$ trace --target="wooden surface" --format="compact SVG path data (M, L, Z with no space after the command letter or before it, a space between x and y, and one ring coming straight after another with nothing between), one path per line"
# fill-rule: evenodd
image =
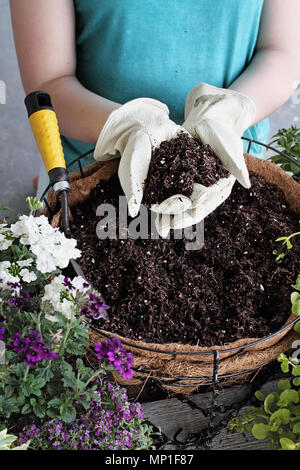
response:
M214 437L203 444L201 438L205 433L209 425L209 416L211 400L211 393L196 394L184 399L174 398L165 399L143 404L143 407L145 415L153 425L160 429L168 441L162 448L166 450L176 450L184 448L188 450L266 450L266 441L257 441L250 433L245 435L238 433L234 433L228 432L228 424L232 418L242 413L247 407L240 404L247 402L253 395L253 389L250 384L236 387L225 389L220 393L218 401L221 410L216 415L213 422L215 429ZM267 394L273 391L277 390L277 380L268 383L261 388L262 392Z

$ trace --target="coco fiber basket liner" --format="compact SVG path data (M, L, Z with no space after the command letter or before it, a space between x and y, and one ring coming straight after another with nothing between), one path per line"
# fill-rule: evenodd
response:
M265 338L244 338L222 346L205 347L188 345L177 343L159 344L133 340L116 334L111 335L110 331L90 329L90 344L92 345L111 336L118 337L132 353L134 358L133 367L136 373L129 383L116 373L115 378L124 385L140 384L146 377L156 378L164 388L177 393L189 394L201 385L211 383L216 373L224 385L244 381L252 371L261 367L273 360L282 352L290 349L297 336L292 327L297 318L292 314L279 331ZM248 170L259 174L268 182L274 184L282 190L291 209L295 213L300 214L300 185L289 176L278 166L265 160L258 159L245 153ZM75 205L88 199L90 195L91 190L97 186L101 180L107 181L118 171L118 160L109 162L92 164L83 171L84 178L80 173L70 173L71 189L69 196L69 204L71 209ZM60 214L55 193L51 190L48 197L48 207L46 211L48 216L52 213L52 226L60 226ZM70 220L72 215L70 210Z

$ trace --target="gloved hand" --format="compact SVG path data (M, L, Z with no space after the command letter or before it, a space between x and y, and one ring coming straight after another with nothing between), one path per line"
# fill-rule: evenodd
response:
M193 87L187 97L185 108L185 120L183 127L194 137L198 137L205 144L209 145L220 159L224 167L246 188L250 188L250 183L248 171L245 162L243 154L243 144L241 138L245 130L252 125L256 112L256 106L252 99L241 93L231 90L219 88L203 83Z
M167 200L162 202L158 207L152 205L151 209L159 213L155 221L155 225L158 232L162 237L167 237L170 229L182 229L196 224L200 222L228 198L232 190L232 188L236 180L233 175L230 175L226 178L222 178L216 183L209 187L196 183L194 185L194 190L190 198L180 195L173 196ZM172 199L185 198L183 200L186 204L187 209L175 211L176 207ZM189 205L188 203L185 199L189 200Z
M253 101L247 96L235 91L215 87L207 84L201 83L193 88L188 95L185 107L185 120L183 126L193 137L198 138L205 144L209 145L220 159L223 165L231 175L227 178L222 179L212 186L207 188L201 185L195 184L195 189L189 205L185 200L186 207L185 211L171 211L167 212L166 207L172 207L172 198L164 202L159 206L153 209L161 213L156 220L156 227L159 233L166 237L170 228L181 229L198 223L217 208L230 194L236 178L244 187L249 188L250 184L249 176L243 154L243 145L241 137L244 132L253 122L256 112L256 107ZM199 194L195 205L193 198L194 193ZM202 190L202 198L198 197ZM166 215L171 213L175 216Z
M106 161L112 159L121 157L118 173L121 185L127 199L129 213L131 217L137 216L143 196L143 187L147 176L153 149L160 146L161 142L172 139L180 132L185 131L182 127L176 124L169 119L169 111L166 105L156 100L147 98L141 98L130 101L111 113L99 137L94 154L94 158L99 161Z

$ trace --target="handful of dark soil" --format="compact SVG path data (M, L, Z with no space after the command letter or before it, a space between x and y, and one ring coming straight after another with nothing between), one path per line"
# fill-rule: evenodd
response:
M171 196L179 194L190 197L193 191L193 187L194 183L200 183L207 187L212 185L222 178L229 177L229 172L222 165L221 161L215 154L210 146L202 144L200 140L189 136L188 134L182 132L176 137L168 141L161 142L160 147L154 150L150 165L147 179L145 184L143 201L145 205L149 207L153 204L159 204Z
M129 338L160 343L178 342L204 346L220 345L247 337L262 337L279 330L291 313L290 293L299 271L300 244L296 239L281 264L276 264L273 250L280 248L275 238L293 233L299 230L298 216L290 211L282 191L256 174L251 174L252 187L247 190L236 183L229 198L205 219L205 246L199 251L186 251L184 239L130 239L112 239L98 240L95 229L101 219L95 215L97 207L103 203L113 204L117 213L117 235L119 227L119 216L118 211L119 195L123 194L117 176L106 182L101 182L92 192L89 200L72 208L74 219L72 230L82 251L82 257L79 261L85 275L95 288L101 292L110 308L108 321L98 322L97 326Z

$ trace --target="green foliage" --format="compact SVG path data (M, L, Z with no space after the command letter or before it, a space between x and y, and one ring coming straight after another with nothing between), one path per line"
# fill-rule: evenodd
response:
M279 130L272 138L270 145L274 145L282 152L289 156L294 158L300 164L300 129L295 125L294 125L287 129L284 128ZM295 176L300 174L300 168L296 165L283 156L279 155L271 156L271 160L275 163L278 164L286 171L292 172Z
M296 283L292 286L295 290L291 295L292 313L297 316L300 316L300 274L297 275ZM293 248L293 244L291 243L291 239L295 237L300 235L300 232L298 232L288 236L276 238L276 242L282 242L282 246L288 250L290 250ZM276 250L274 250L273 253L276 257L275 261L279 264L283 262L281 261L285 258L286 254L285 252L279 252ZM294 325L294 330L300 333L300 321Z
M7 205L3 204L4 205L0 205L0 212L4 211L8 211L9 209L9 207Z
M280 380L277 385L280 392L269 393L266 397L260 390L255 393L256 399L261 403L261 407L251 407L247 408L244 414L232 420L229 426L229 431L244 432L251 432L254 437L259 440L268 439L267 449L272 450L276 449L287 450L300 450L300 365L298 360L292 357L288 357L283 353L277 357L283 373L291 373L293 379L289 379ZM300 315L300 273L297 278L296 283L292 286L295 290L291 295L292 312L296 315ZM300 232L286 237L280 237L275 241L282 241L288 251L292 248L291 238L300 234ZM276 262L281 263L286 253L279 253L275 250L274 254L277 255ZM300 320L294 326L295 331L300 332Z
M20 216L16 224L7 224L5 220L0 225L0 339L4 344L6 349L0 358L0 424L0 450L12 447L16 437L8 435L3 426L16 420L22 415L30 415L28 419L45 426L55 420L67 428L70 422L80 425L79 417L84 413L92 412L99 402L100 412L104 414L113 405L114 389L105 400L102 388L106 372L115 370L107 359L98 363L96 371L86 366L83 361L89 344L88 330L90 321L101 318L105 307L100 294L92 289L82 277L77 277L72 280L64 276L58 267L67 266L69 260L80 255L74 243L57 230L53 230L45 216L33 217L32 213L43 206L37 198L27 198L31 216ZM144 418L137 418L128 425L136 435L136 441L145 448L152 446L151 427L144 424ZM37 428L32 422L31 428Z
M238 417L231 421L229 428L230 431L243 432L251 432L254 437L259 440L268 439L268 449L295 450L300 450L300 366L294 362L292 358L288 358L282 353L278 358L283 372L292 372L293 379L289 380L288 379L280 380L277 385L280 392L272 392L266 396L260 391L255 392L255 397L262 403L260 407L251 407L247 408L243 416Z
M300 316L300 274L299 274L296 281L296 284L292 286L295 290L291 295L292 311L293 314L296 315ZM299 329L299 321L296 325L296 331L300 330Z
M64 421L69 421L76 418L72 401L77 400L87 407L93 394L92 379L101 374L105 374L107 369L112 369L102 364L96 372L89 368L85 367L79 358L83 356L89 344L88 335L88 322L85 317L81 317L81 309L89 304L89 290L83 294L80 290L73 287L69 291L61 283L62 289L60 293L69 292L68 299L61 295L65 303L55 307L59 291L53 290L53 300L45 300L44 297L49 279L60 273L59 269L50 273L44 274L33 268L36 279L32 282L20 282L17 288L11 288L0 283L0 328L4 329L4 341L6 345L6 350L0 362L0 418L8 419L16 413L25 414L34 413L38 418L42 419L48 416L59 418ZM34 367L27 365L19 354L10 348L13 336L17 333L24 338L33 331L39 333L44 344L54 353L59 356L52 360L40 360ZM15 241L8 249L0 250L0 263L3 261L9 265L9 271L7 275L18 276L23 267L18 262L31 262L32 267L34 256L27 246ZM31 210L36 210L40 205L39 201L34 198L27 199ZM9 239L9 226L4 234ZM64 276L56 277L63 282ZM17 298L17 302L12 302L12 298ZM64 305L67 311L62 314Z
M15 446L13 445L17 438L16 436L7 434L7 429L3 429L5 430L0 431L0 451L7 450L25 450L29 447L30 441L25 444L23 444L19 446Z
M88 342L88 324L82 322L81 318L75 315L68 319L63 315L56 314L58 321L54 323L49 321L43 314L36 315L31 312L22 312L22 315L8 315L6 310L7 321L5 325L9 337L17 331L24 334L32 329L37 329L43 334L43 338L48 344L52 344L52 349L58 351L58 357L52 361L42 360L34 367L30 367L24 363L19 361L18 355L12 351L6 351L6 364L0 365L0 416L7 419L14 413L28 414L33 412L39 419L47 416L60 418L62 421L69 422L76 418L75 409L73 405L74 400L79 401L85 408L89 406L89 402L94 396L94 387L90 385L92 380L99 375L104 374L108 367L102 364L96 372L85 366L80 358L85 352ZM62 332L59 344L53 344L52 339L58 332ZM74 365L69 362L72 357ZM4 291L1 295L6 295Z
M39 209L43 208L43 204L40 200L35 197L28 197L27 196L26 201L29 207L31 215L34 211L35 211Z
M282 242L281 244L283 249L286 250L291 250L293 247L291 240L293 238L300 235L300 232L297 232L287 236L280 237L275 240L277 242ZM275 261L279 264L281 264L283 259L285 258L287 251L280 251L274 250L273 253L276 257Z

